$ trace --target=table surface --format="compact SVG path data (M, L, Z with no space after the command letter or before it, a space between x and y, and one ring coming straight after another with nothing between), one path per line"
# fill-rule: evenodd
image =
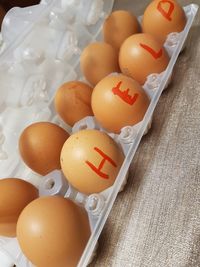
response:
M132 163L128 182L124 191L119 194L99 241L97 256L90 267L162 267L200 267L200 261L200 62L200 11L188 36L186 49L180 56L175 66L172 84L162 95L154 115L152 128L148 135L144 137ZM128 9L131 5L131 9L137 16L142 14L149 0L115 0L114 9ZM192 1L178 1L183 5L190 4ZM200 4L200 0L193 0L194 3Z

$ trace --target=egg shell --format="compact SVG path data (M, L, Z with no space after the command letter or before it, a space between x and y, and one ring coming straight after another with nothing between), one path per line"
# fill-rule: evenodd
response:
M63 129L57 125L53 123L47 122L37 122L39 123L34 123L27 127L22 133L19 140L19 148L20 154L25 163L34 171L42 175L45 175L52 171L56 169L61 169L60 162L60 153L63 145L66 140L70 135Z
M123 162L124 158L123 153L121 149L115 142L112 138L105 133L97 130L91 130L82 130L70 136L63 146L61 154L61 164L62 170L66 178L70 183L74 187L79 191L86 194L98 193L112 186L115 180L119 170Z
M95 42L97 43L92 43L87 46L83 51L80 58L80 64L82 72L85 77L92 85L96 85L100 80L109 74L113 72L118 72L119 70L118 59L118 55L114 48L109 44L105 43Z
M100 124L109 131L116 133L119 133L121 129L126 126L131 126L141 121L142 120L149 105L150 101L148 97L143 89L138 82L122 74L112 75L106 77L99 82L95 87L92 96L92 107L95 117Z
M142 23L142 28L143 32L148 33L153 35L159 40L163 43L164 43L168 34L172 32L180 32L184 29L187 20L183 9L179 4L178 1L170 0L154 0L149 4L144 13Z
M125 40L121 47L119 55L119 62L121 71L126 75L131 77L137 81L142 85L146 82L147 76L153 73L159 73L163 72L166 68L169 62L169 57L167 53L161 43L154 36L144 33L136 34L131 36Z
M70 200L59 196L49 196L47 197L42 197L32 202L24 209L19 218L17 225L17 237L21 248L26 257L35 265L38 267L76 267L90 236L90 228L87 213L80 207L75 204Z
M91 107L91 100L92 90L93 90L90 86L83 82L77 81L71 81L64 84L58 89L56 93L54 102L56 111L57 111L60 116L68 125L72 126L78 121L82 119L87 116L92 116L93 114Z
M15 237L16 235L16 226L18 218L22 210L32 201L38 197L38 190L31 184L23 180L15 178L6 178L0 180L0 235L8 237Z
M103 27L103 33L104 41L108 43L114 47L118 52L119 50L121 45L125 39L134 34L139 32L139 24L136 17L134 15L127 11L123 10L118 10L113 12L112 12L105 21Z

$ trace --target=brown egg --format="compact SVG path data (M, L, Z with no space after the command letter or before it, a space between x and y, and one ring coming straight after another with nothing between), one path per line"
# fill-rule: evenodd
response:
M142 85L145 83L147 76L153 73L159 73L163 72L166 68L169 62L169 57L167 53L161 44L153 35L147 34L141 33L143 34L137 34L133 35L125 40L121 47L119 55L119 62L122 73L126 75L131 77L137 81Z
M104 190L113 185L116 178L119 170L123 162L124 156L121 150L112 138L105 133L97 130L82 130L70 136L63 146L61 154L61 164L62 170L67 180L78 190L86 194L98 193Z
M88 217L85 211L70 200L59 196L49 196L40 198L32 202L24 209L19 218L17 225L17 237L21 248L24 254L32 263L38 267L76 267L90 236L90 230Z
M116 50L117 51L119 51L121 45L125 39L134 34L139 32L139 25L137 19L134 15L127 11L123 10L118 10L113 12L112 12L110 16L105 20L103 27L103 31L104 41L108 43L113 46Z
M164 43L168 34L172 32L181 32L184 28L186 24L186 17L183 9L179 4L177 1L171 0L155 0L150 3L146 9L143 16L142 25L143 32L148 33L153 35L159 40L163 43Z
M91 100L92 88L86 84L82 82L78 81L72 81L64 84L59 88L56 94L54 102L55 104L55 108L58 113L63 120L68 124L72 126L78 121L87 116L92 116L93 114L91 107Z
M31 184L23 180L15 178L6 178L1 180L0 181L0 235L8 237L15 237L16 235L16 226L18 218L22 210L32 201L38 197L38 190Z
M121 74L116 75L111 75L106 77L98 83L94 89L92 96L92 106L94 114L98 122L105 128L110 131L115 133L119 133L121 129L126 126L134 125L142 120L149 105L150 101L145 92L142 88L137 82L130 78Z
M118 72L119 70L118 61L118 57L117 53L113 47L109 44L105 43L91 43L84 49L81 55L80 61L82 73L83 73L85 77L92 85L96 85L100 80L109 74L113 72Z
M63 145L66 140L70 135L63 129L55 124L48 122L37 122L39 123L34 123L27 127L22 133L19 140L19 150L22 158L27 165L34 171L42 175L45 175L52 171L56 169L60 169L60 153Z

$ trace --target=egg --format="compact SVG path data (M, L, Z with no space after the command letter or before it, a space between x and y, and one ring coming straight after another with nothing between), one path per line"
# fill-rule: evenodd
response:
M30 203L22 212L17 223L17 238L23 253L36 267L76 267L90 236L90 228L87 213L81 208L68 199L66 199L60 196L50 196L46 197L42 197Z
M22 133L19 140L19 148L20 154L25 163L34 171L42 175L45 175L52 171L56 169L60 169L60 153L63 145L66 140L70 135L63 129L57 125L53 123L47 122L37 122L39 123L34 123L28 126Z
M89 129L85 130L82 130L70 136L63 146L61 154L61 164L62 170L66 178L73 187L79 191L86 194L98 193L108 188L113 185L124 159L123 153L121 149L110 136L103 132L96 130Z
M58 89L56 93L54 102L56 111L57 111L60 116L63 120L65 122L69 125L72 126L78 121L87 116L92 116L93 114L91 107L91 98L92 90L93 90L90 86L83 82L77 81L71 81L64 84Z
M126 126L134 125L142 120L149 105L150 101L148 97L143 89L138 82L126 76L121 74L107 76L101 80L95 87L92 96L92 107L96 120L107 130L115 133L119 133L121 129Z
M117 51L119 51L121 45L125 39L134 34L139 32L139 25L137 19L134 15L127 11L123 10L119 10L112 12L105 21L103 27L103 33L104 41L109 44L113 46L116 50Z
M0 180L0 236L13 237L17 236L16 235L16 226L18 218L23 209L32 201L38 197L38 190L31 184L23 180L16 178L6 178Z
M167 53L161 43L153 36L149 34L142 33L140 34L136 34L131 36L125 40L121 47L119 55L119 62L122 73L126 75L131 77L137 81L142 85L146 82L147 76L153 73L159 73L163 72L166 68L169 62L169 57Z
M163 43L164 43L168 34L172 32L181 32L184 28L186 24L186 17L183 9L179 4L177 1L171 0L154 0L149 4L144 13L143 19L142 22L142 26L143 32L152 34L153 35L159 40Z
M97 43L92 43L87 46L83 51L80 58L80 64L82 72L85 77L91 85L96 85L99 81L110 73L119 71L118 59L118 55L114 48L109 44L105 43L95 42Z

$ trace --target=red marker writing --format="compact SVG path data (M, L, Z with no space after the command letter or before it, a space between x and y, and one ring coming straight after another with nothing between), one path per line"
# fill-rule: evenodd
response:
M112 88L112 92L116 95L117 95L124 101L128 104L131 105L133 105L136 101L139 96L139 94L137 94L137 93L133 95L134 96L129 95L129 89L130 91L129 87L127 90L123 91L120 90L120 87L122 83L122 81L120 81L117 85L116 87Z
M147 45L140 43L140 46L147 51L156 59L160 58L162 55L162 48L158 51L153 50L152 48Z
M161 0L158 4L157 8L160 13L168 20L170 21L172 20L171 16L174 10L174 3L169 0ZM168 9L166 12L165 9L162 7L167 4L168 5Z
M102 156L102 158L103 158L98 167L94 166L91 162L87 161L86 162L87 165L98 175L102 178L105 179L109 179L109 175L101 171L106 161L110 163L112 166L117 167L116 163L107 155L101 150L99 148L95 147L94 148L94 149L98 154Z

